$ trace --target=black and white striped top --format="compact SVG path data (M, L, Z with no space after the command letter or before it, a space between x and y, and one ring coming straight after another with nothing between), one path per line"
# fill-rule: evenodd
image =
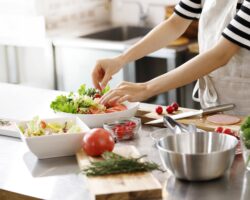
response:
M233 42L249 50L250 50L250 0L238 0L237 9L238 10L236 15L232 21L230 23L225 29L222 34L224 37ZM202 13L202 5L201 0L180 0L179 4L175 7L175 13L182 17L186 18L187 19L195 20L199 19L199 18Z

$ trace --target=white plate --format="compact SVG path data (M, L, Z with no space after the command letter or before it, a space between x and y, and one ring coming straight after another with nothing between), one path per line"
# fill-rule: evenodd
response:
M17 121L8 119L5 119L1 118L1 120L8 121L9 123L9 125L0 125L0 135L8 136L11 137L15 137L20 138L20 134L19 131L16 126Z
M139 102L133 102L135 103L128 102L123 103L126 105L127 109L127 110L110 113L100 114L75 114L59 112L56 113L58 116L69 117L75 116L80 118L85 124L91 128L103 127L103 124L107 122L115 119L133 117L135 114L139 107Z
M48 158L74 155L76 152L80 150L81 146L81 142L85 131L89 130L89 127L84 124L79 118L75 117L63 117L65 118L43 119L46 123L51 122L55 122L64 123L67 121L72 121L76 124L82 129L82 133L70 133L49 135L39 136L28 137L24 136L19 128L18 128L21 138L31 152L40 159ZM21 125L24 126L26 125L28 121L17 123L18 127Z

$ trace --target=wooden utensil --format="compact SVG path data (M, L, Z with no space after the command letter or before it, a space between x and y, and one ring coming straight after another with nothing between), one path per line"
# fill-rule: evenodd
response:
M97 200L134 200L141 199L145 200L162 199L162 187L158 180L154 177L152 173L148 172L141 173L123 174L103 176L91 177L87 177L88 185L91 193L95 198ZM139 153L137 149L133 146L129 145L119 146L117 145L113 152L123 156L127 156L138 157ZM80 150L76 155L77 159L80 169L82 169L89 165L91 161L97 160L86 155L84 151Z

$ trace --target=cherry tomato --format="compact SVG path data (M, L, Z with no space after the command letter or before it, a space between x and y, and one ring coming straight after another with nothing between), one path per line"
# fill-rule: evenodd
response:
M133 138L134 134L134 130L136 127L136 123L133 121L125 121L123 124L119 124L115 125L112 129L114 132L118 140L129 139Z
M101 98L101 95L98 93L97 92L94 96L94 98Z
M123 139L123 138L125 134L125 127L122 125L118 125L114 128L116 129L114 130L118 139Z
M40 124L41 128L44 129L45 129L47 125L45 121L41 121Z
M178 110L179 106L177 102L172 103L171 105L174 109L176 112Z
M174 112L174 108L172 106L168 106L167 105L166 110L168 114L172 114Z
M224 130L223 133L230 135L234 135L231 129L228 128Z
M92 129L85 134L83 138L82 145L82 147L87 154L87 155L92 156L100 156L103 152L108 151L112 151L114 147L115 142L110 133L106 130L102 128L94 128L96 129Z
M155 110L157 114L160 114L158 115L162 114L163 110L162 106L157 106Z
M224 127L217 127L215 130L215 132L220 133L222 133L224 129L222 128Z
M132 127L132 128L136 127L136 123L132 121L129 121L125 123L125 126Z

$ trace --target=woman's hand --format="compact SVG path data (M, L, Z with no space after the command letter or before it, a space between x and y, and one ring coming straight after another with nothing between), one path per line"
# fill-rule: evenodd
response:
M124 63L121 57L122 56L118 57L107 59L98 60L94 69L92 73L92 78L94 86L100 90L106 86L108 82L112 79L112 75L113 75L119 71L122 67Z
M100 103L105 104L115 102L121 102L128 101L132 102L141 101L151 97L150 93L148 90L148 88L147 83L136 83L126 82L122 82L118 87L112 90L107 93L101 98Z

